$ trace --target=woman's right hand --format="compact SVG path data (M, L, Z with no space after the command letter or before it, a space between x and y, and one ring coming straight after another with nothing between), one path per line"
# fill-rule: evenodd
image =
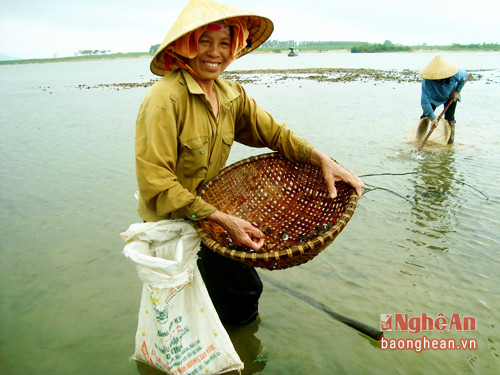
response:
M215 222L223 227L227 232L235 245L252 249L258 251L264 246L264 234L257 228L245 220L222 212L217 210L207 217L207 219Z

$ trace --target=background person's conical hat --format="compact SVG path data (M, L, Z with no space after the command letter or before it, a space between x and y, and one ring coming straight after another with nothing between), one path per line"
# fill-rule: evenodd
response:
M459 71L459 67L455 64L445 59L440 56L435 56L431 61L420 73L420 76L425 79L434 80L445 79L453 76Z
M241 57L255 49L267 40L273 31L274 27L272 21L266 17L260 16L252 12L243 10L211 0L190 0L173 25L161 44L151 62L150 67L151 71L155 74L161 76L165 75L165 67L163 57L163 53L166 47L182 36L210 23L230 18L241 18L247 25L248 30L252 40L252 46L241 51L237 57Z

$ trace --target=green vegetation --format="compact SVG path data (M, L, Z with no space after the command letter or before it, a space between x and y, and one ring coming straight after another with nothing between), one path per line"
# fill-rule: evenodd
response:
M438 45L430 45L424 44L416 46L407 46L399 44L394 44L387 39L383 44L372 44L364 42L342 41L303 41L299 42L294 40L284 41L271 40L264 43L258 50L262 52L288 53L290 47L296 48L302 52L315 51L313 52L331 51L348 50L352 53L368 53L391 52L433 51L435 50L446 51L500 51L500 44L495 43Z
M500 44L496 43L485 43L479 44L481 43L473 44L455 44L450 45L436 46L427 46L426 44L410 47L414 50L433 50L454 51L500 51Z
M383 44L372 44L364 43L358 46L351 48L351 53L368 53L389 52L401 52L403 51L408 52L411 50L409 46L405 46L395 45L387 39Z
M471 44L464 45L460 44L456 44L440 46L429 46L425 44L417 46L412 46L394 45L388 40L381 44L372 44L364 43L359 46L351 48L351 53L363 53L386 52L397 52L402 51L406 52L417 51L430 51L434 50L447 51L500 51L500 44L495 43Z

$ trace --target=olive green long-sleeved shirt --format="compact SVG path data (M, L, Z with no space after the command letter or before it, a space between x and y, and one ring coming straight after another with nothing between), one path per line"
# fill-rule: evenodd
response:
M213 86L219 102L219 120L215 118L210 104L199 85L190 74L181 69L169 73L161 80L153 85L142 102L137 119L135 147L137 180L140 194L138 209L139 216L146 221L181 218L196 220L205 218L217 209L204 201L196 194L202 185L215 177L225 165L233 140L253 147L267 147L282 154L291 161L309 162L312 146L305 140L297 136L283 125L278 123L251 98L239 84L218 78Z

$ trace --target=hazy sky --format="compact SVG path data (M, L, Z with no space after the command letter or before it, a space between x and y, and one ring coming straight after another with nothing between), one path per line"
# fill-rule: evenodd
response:
M500 0L341 0L221 0L227 4L267 16L274 21L275 29L270 39L306 41L312 40L335 41L363 41L371 43L382 43L388 39L395 44L415 45L425 43L429 45L439 44L500 43L500 28L498 20L500 12ZM38 58L72 56L79 50L110 50L114 52L134 52L147 51L151 45L160 43L188 0L0 0L0 54L22 58Z

